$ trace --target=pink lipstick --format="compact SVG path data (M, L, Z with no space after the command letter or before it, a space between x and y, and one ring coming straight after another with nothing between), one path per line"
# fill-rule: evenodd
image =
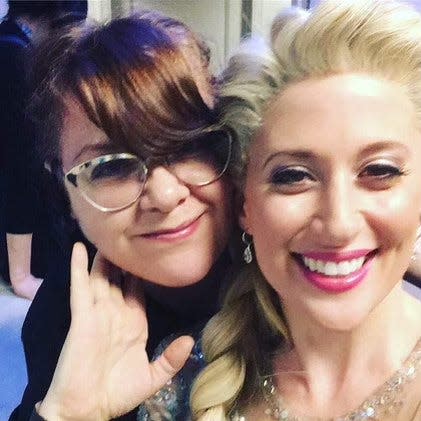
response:
M298 263L301 270L306 280L318 289L328 293L342 293L357 287L366 277L371 267L375 254L375 250L355 250L350 252L340 253L306 253L302 255L294 254L295 259Z
M201 215L194 220L181 225L173 229L168 229L156 231L144 234L142 234L142 237L147 239L160 241L167 242L172 242L184 240L194 234L197 230L200 224L200 219Z
M304 257L308 257L313 259L317 259L327 261L342 262L340 261L355 259L366 256L373 252L373 249L360 249L358 250L354 250L342 252L311 252L305 253L300 256Z

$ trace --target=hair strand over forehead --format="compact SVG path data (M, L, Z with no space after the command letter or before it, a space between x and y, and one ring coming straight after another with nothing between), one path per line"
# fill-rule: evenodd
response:
M44 129L44 158L49 160L60 157L59 138L65 112L66 98L72 98L78 102L90 120L99 127L116 146L143 156L153 154L162 155L178 148L185 142L207 130L215 124L215 114L212 109L213 100L208 100L204 94L211 96L215 94L208 68L209 57L207 48L184 24L155 12L146 11L126 18L117 19L103 25L86 24L68 28L55 40L48 42L40 48L35 63L34 81L37 87L32 103L32 111Z

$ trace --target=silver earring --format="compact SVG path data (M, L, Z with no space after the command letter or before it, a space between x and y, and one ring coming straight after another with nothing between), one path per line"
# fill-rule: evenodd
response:
M243 253L243 260L248 264L249 264L253 261L252 246L252 240L250 235L249 237L247 233L243 231L242 235L241 237L242 241L246 246Z

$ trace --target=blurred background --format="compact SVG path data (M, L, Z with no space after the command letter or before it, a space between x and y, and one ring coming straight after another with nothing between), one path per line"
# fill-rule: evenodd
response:
M88 16L96 20L105 21L118 16L123 16L139 9L154 9L182 20L197 32L202 34L211 47L212 52L214 69L218 70L222 67L226 57L236 48L241 38L251 33L266 35L269 30L271 19L283 8L291 5L298 5L304 8L309 8L323 0L88 0ZM6 14L7 8L7 0L0 0L0 17ZM407 3L411 3L421 10L421 0L407 0Z
M252 33L265 36L269 33L271 19L284 8L292 5L309 8L324 0L88 0L88 17L100 21L107 21L114 17L127 15L139 9L154 9L181 20L202 36L208 43L212 52L212 66L215 73L222 69L227 57L236 49L241 39ZM19 402L26 380L25 364L20 339L20 330L29 305L30 301L13 295L10 286L0 278L0 421L5 421L12 410ZM0 21L7 13L7 0L0 0ZM421 0L406 0L411 4L421 11Z

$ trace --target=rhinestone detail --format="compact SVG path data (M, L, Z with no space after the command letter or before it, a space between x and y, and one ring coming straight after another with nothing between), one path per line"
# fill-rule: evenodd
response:
M403 404L402 397L402 393L406 385L415 379L421 366L421 338L401 368L397 371L367 399L356 409L339 417L325 419L313 417L298 416L292 413L286 406L282 397L277 393L275 385L270 377L264 379L262 383L263 398L268 406L263 412L274 420L289 421L378 421L384 416L390 416L397 413L401 408ZM230 419L233 421L248 421L237 410Z

